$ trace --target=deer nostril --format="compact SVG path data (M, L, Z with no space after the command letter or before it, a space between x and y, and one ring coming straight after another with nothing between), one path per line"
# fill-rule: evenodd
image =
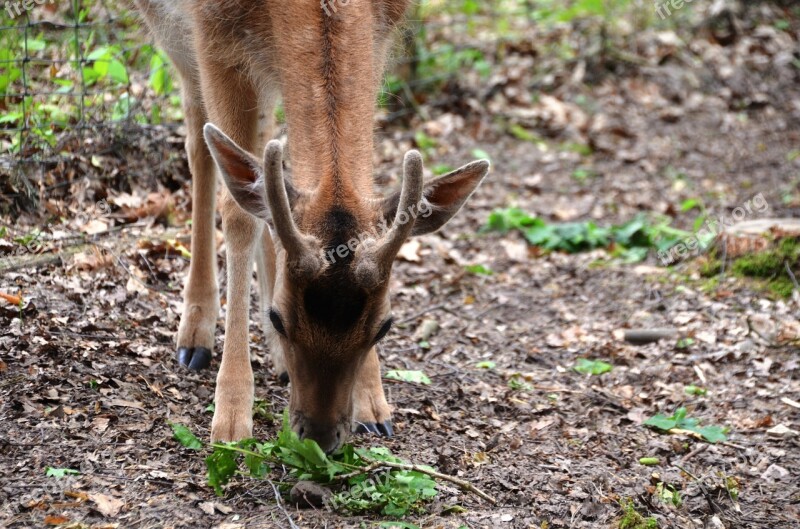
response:
M304 427L301 426L298 432L298 436L301 440L304 439L304 435L305 431Z

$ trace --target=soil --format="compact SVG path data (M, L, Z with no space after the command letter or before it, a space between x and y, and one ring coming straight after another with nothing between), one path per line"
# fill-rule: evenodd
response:
M800 356L800 296L779 300L753 282L727 275L710 283L698 273L698 259L687 259L665 269L653 254L643 263L624 264L604 250L571 255L530 248L520 234L481 233L490 211L512 204L552 222L591 219L606 226L650 211L674 217L676 225L690 229L702 211L681 209L688 198L700 198L708 215L727 217L760 194L768 206L750 217L796 217L800 212L800 53L800 19L790 18L791 29L779 30L758 15L740 21L739 37L723 44L699 30L689 40L656 33L639 36L633 57L563 64L554 86L544 85L531 48L510 49L488 83L461 86L465 107L429 107L430 119L387 125L378 137L377 173L386 188L395 184L402 151L413 145L414 132L422 130L438 144L427 153L428 163L456 166L469 160L474 149L486 150L493 162L492 174L466 207L442 232L418 239L397 261L392 286L396 326L380 348L384 369L423 370L431 385L384 381L394 412L395 437L389 440L358 437L356 444L382 443L402 458L460 477L497 498L496 507L447 483L425 513L407 519L421 527L618 528L627 499L660 527L784 529L800 526ZM179 251L188 244L189 185L185 160L171 132L107 156L104 167L122 167L129 180L68 180L67 193L44 200L41 209L2 219L15 236L40 227L50 236L42 248L2 258L0 292L23 294L23 308L0 306L0 526L17 528L60 524L67 527L370 527L382 518L295 509L285 500L277 504L270 483L238 477L220 498L206 485L204 458L174 441L168 421L186 424L201 438L208 439L218 355L201 374L178 369L173 345L188 262ZM251 324L256 393L268 413L256 417L255 436L268 439L276 433L289 393L272 371L259 326L254 293ZM682 405L703 424L729 427L728 441L711 445L684 433L662 434L641 424L656 413L670 415ZM634 346L622 339L626 328L676 328L681 338ZM614 370L599 376L583 375L572 368L580 357L608 361ZM659 500L658 482L680 490L680 506ZM414 332L428 318L439 324L422 348ZM511 123L535 132L542 141L525 141L508 132ZM542 98L519 101L519 88L541 88ZM59 479L45 475L47 467L79 470ZM493 270L487 277L465 271L473 263ZM707 389L705 396L686 393L690 384ZM639 464L642 457L658 457L656 467ZM135 174L158 172L138 185ZM152 164L152 153L163 153L162 165ZM575 79L581 67L591 79ZM464 511L443 514L453 504ZM216 352L225 338L218 331Z

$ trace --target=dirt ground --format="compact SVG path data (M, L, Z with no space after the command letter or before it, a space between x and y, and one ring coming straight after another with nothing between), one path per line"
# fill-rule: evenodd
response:
M800 20L784 31L755 16L741 22L739 37L728 43L700 31L685 41L664 32L641 36L632 56L564 64L550 81L540 70L538 49L510 49L487 84L463 86L464 108L431 108L431 119L389 125L378 135L377 173L387 188L395 183L402 151L413 146L414 131L423 130L439 145L427 154L429 164L459 165L478 147L491 156L493 171L467 207L443 232L420 238L395 265L392 302L397 325L380 347L384 369L421 369L433 380L429 386L386 380L397 436L383 443L402 458L463 478L498 498L496 507L446 484L425 514L407 518L423 528L619 528L622 502L632 499L639 513L657 518L659 528L800 528L800 371L799 299L776 299L753 284L728 276L709 289L692 258L665 269L653 255L638 265L614 261L605 250L580 254L544 253L528 245L520 234L480 233L491 210L512 204L550 221L589 219L608 225L648 211L674 216L679 227L690 228L700 212L680 210L684 200L700 197L711 215L727 215L762 192L772 217L800 216L800 128ZM153 133L153 140L107 157L129 180L150 171L125 194L75 178L68 192L38 211L5 216L2 224L19 236L48 220L49 242L34 255L2 256L0 292L23 292L25 308L0 307L0 526L18 528L61 524L66 527L373 527L381 518L348 516L277 505L270 483L239 478L218 499L206 484L204 458L173 441L168 421L186 424L203 439L209 435L217 356L210 370L198 374L179 369L172 350L188 263L179 250L188 243L189 190L184 159L166 154L180 151L180 137ZM656 413L670 414L681 405L704 423L730 427L727 443L708 444L684 435L662 435L640 424ZM262 341L254 293L251 330L257 396L277 418L287 404L288 388L277 383ZM633 345L621 339L624 329L674 327L690 341ZM602 376L583 375L571 369L578 358L603 359L615 368ZM433 319L440 327L424 350L413 336L423 321ZM657 482L669 483L682 492L679 507L658 499ZM534 130L542 141L525 141L508 133L508 122ZM256 418L255 435L273 437L280 421ZM45 475L47 467L77 469L81 473L57 479ZM471 264L483 264L495 273L486 277L464 271ZM684 393L689 384L708 389L705 396ZM538 99L519 99L531 86L542 94ZM75 242L80 233L96 233L89 244ZM528 386L513 390L508 382L515 375ZM657 467L639 464L645 456L661 459ZM463 506L463 513L441 514L452 505ZM590 169L588 178L573 177L580 168ZM569 147L575 143L592 147L590 153ZM476 367L482 360L496 363L492 369Z

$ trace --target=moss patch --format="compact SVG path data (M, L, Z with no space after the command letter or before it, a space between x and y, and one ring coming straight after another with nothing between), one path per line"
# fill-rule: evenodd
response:
M730 263L729 268L735 276L754 280L754 284L760 288L782 298L790 297L795 286L786 269L787 265L796 276L800 276L800 240L795 237L786 237L775 242L770 248L763 251L738 257ZM700 273L705 277L712 277L720 273L722 264L716 250L700 263Z
M656 519L652 517L644 518L636 509L632 499L622 500L621 506L623 510L623 515L619 522L618 529L658 529L658 523Z

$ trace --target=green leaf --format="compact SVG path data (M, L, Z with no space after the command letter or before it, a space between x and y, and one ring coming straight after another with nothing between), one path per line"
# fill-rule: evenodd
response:
M690 211L695 208L700 209L700 200L696 198L691 198L682 202L680 208L680 212L686 212Z
M451 166L446 164L436 164L431 169L432 173L437 176L446 174L451 172L455 169Z
M56 468L47 466L46 469L46 477L53 477L59 479L64 477L67 475L78 475L81 473L77 470L66 468Z
M703 426L705 427L693 428L692 430L701 435L704 439L710 443L724 442L728 440L726 434L728 432L728 428L716 426Z
M173 436L183 447L195 450L203 449L203 444L186 426L176 423L169 423L173 431Z
M118 60L114 59L109 62L108 70L108 74L111 79L116 82L122 84L126 85L129 83L129 79L125 65Z
M583 358L578 359L573 369L578 372L584 374L589 374L598 376L611 371L613 368L612 364L597 360L591 360Z
M385 521L377 524L377 527L384 529L420 529L420 527L414 524L408 522L396 521Z
M472 156L476 158L490 160L491 162L491 156L485 150L478 148L476 148L471 151Z
M407 371L403 370L393 370L386 373L385 377L389 379L399 380L404 382L417 383L427 385L431 383L430 378L421 371L415 370L411 370Z
M693 385L689 385L684 388L684 392L689 395L698 396L703 396L707 395L708 391L704 388Z
M662 414L657 414L644 422L643 425L651 427L660 430L666 431L677 427L678 422L675 418L667 417Z
M227 484L238 468L237 459L238 453L225 447L215 447L214 452L206 458L207 474L207 482L214 490L218 496L223 496L223 491L222 487ZM230 443L229 446L235 446L235 443Z
M492 270L484 265L480 264L470 265L465 266L465 270L470 273L477 275L481 275L488 276L493 274Z
M43 51L46 47L46 42L43 40L31 38L29 37L26 42L27 50L30 52Z
M482 361L478 363L477 362L476 367L480 369L493 369L496 367L496 363L492 361Z
M643 457L639 459L639 463L646 466L654 466L660 464L660 459L657 457Z
M151 58L150 65L150 72L149 83L154 92L158 95L165 95L173 90L172 78L168 69L166 59L160 54L156 54Z

